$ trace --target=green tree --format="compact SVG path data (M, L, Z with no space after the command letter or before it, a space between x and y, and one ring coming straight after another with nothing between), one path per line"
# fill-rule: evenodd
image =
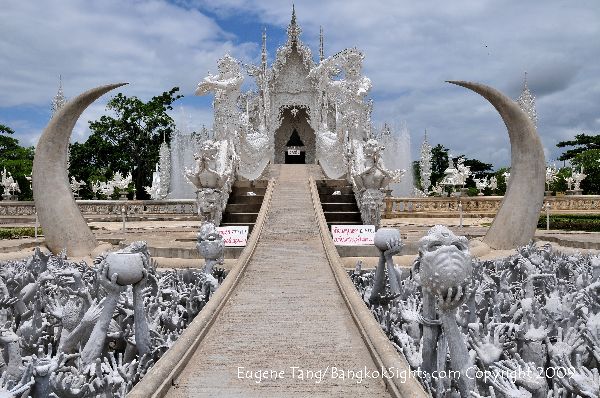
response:
M557 192L566 192L568 188L567 184L566 179L572 175L572 169L569 167L564 167L559 169L557 175L557 179L550 184L550 191Z
M475 187L473 179L472 178L481 178L488 177L493 174L492 171L492 164L485 163L480 161L476 159L472 159L464 157L465 158L464 163L465 165L470 167L471 174L472 179L469 179L470 184L467 185ZM455 161L458 159L457 157Z
M32 200L32 194L29 181L25 177L31 175L34 155L34 147L21 147L18 140L10 136L14 134L14 130L7 126L0 124L0 171L5 168L9 172L18 183L21 191L19 195L19 200Z
M449 164L449 157L448 155L449 149L440 144L439 144L432 148L432 151L431 184L434 186L444 177L444 171L448 168Z
M432 148L432 167L431 182L432 186L438 183L444 176L444 171L450 166L449 155L449 149L440 144L439 144ZM492 164L485 163L475 159L468 158L463 155L451 159L455 164L460 157L464 158L464 165L469 166L472 174L472 177L477 178L487 177L493 175L492 168ZM413 168L415 185L421 189L421 183L420 166L419 161L413 161ZM475 183L471 177L467 181L466 187L475 187Z
M421 182L420 164L419 161L413 161L412 164L413 179L415 187L422 190L423 188Z
M556 146L560 148L569 147L575 147L567 150L557 159L562 161L574 159L578 155L588 150L595 149L600 149L600 135L588 135L584 133L576 135L574 140L561 141Z
M510 168L504 167L493 173L494 176L496 176L497 182L497 188L494 192L493 194L501 195L505 195L507 187L507 183L506 179L504 175L505 171L510 173Z
M88 183L93 180L107 181L117 172L127 175L131 171L137 198L144 199L149 197L143 187L151 185L151 176L159 157L159 147L163 140L169 142L175 127L173 119L166 112L172 109L172 103L183 96L176 94L180 88L175 87L145 102L134 96L128 98L120 92L108 102L107 109L115 113L117 117L103 116L98 120L89 123L92 133L86 142L82 144L75 143L71 145L71 175ZM92 197L89 186L81 192L83 197Z

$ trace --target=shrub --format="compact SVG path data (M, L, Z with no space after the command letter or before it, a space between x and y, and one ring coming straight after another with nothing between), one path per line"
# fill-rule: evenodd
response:
M0 228L0 239L17 239L25 237L35 237L35 227L15 227L13 228ZM38 228L38 236L42 234L41 228Z
M550 228L555 229L573 231L577 231L600 232L600 215L589 214L581 215L562 215L558 214L556 215L550 215ZM546 229L546 216L542 215L539 219L538 224L538 228Z

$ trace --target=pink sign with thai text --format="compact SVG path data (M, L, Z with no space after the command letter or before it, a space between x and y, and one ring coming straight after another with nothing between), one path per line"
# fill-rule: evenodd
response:
M375 230L375 225L332 225L331 229L333 240L335 245L373 245Z
M224 244L225 246L234 247L246 246L247 242L248 230L248 226L228 226L226 227L216 227L217 231L223 238Z

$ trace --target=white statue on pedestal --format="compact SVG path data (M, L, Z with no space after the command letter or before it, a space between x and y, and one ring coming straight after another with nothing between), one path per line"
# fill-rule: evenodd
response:
M150 196L152 200L156 200L161 199L164 197L161 190L161 178L159 168L159 164L157 163L154 171L152 177L152 183L150 187L143 187Z
M16 199L16 193L20 193L20 188L17 182L16 182L9 171L8 173L5 167L2 173L2 177L0 183L4 189L2 196L4 200L12 200Z
M545 177L547 191L550 191L550 184L556 181L558 177L558 171L554 165L553 166L549 166L546 168L546 172Z
M383 204L384 196L383 189L388 186L391 182L398 182L404 174L406 170L387 170L384 166L380 155L383 148L375 139L370 139L360 146L356 152L357 155L352 164L352 169L350 175L358 205L360 209L362 218L365 224L379 226L381 217L381 209Z
M571 177L567 177L566 176L565 181L567 185L567 188L570 192L573 188L574 179L571 175Z
M574 191L581 191L580 185L581 183L587 176L583 171L583 167L580 172L573 172L572 175L574 182Z
M482 191L488 187L489 185L488 179L484 177L479 179L475 178L473 179L475 183L476 187L479 191L478 196L482 196L484 195Z
M75 198L78 198L79 196L79 191L80 191L82 187L86 185L86 183L82 181L77 181L75 177L73 175L71 178L70 186L72 191Z
M496 190L498 186L497 184L497 180L496 176L491 176L489 180L488 186L490 189L490 190L494 191Z

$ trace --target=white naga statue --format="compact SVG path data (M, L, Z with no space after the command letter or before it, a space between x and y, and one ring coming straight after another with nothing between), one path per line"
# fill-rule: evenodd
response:
M362 162L352 161L352 169L350 175L358 205L360 209L362 219L365 224L379 226L381 217L381 210L384 198L384 194L383 189L392 182L398 182L404 174L406 170L399 170L391 171L386 169L383 164L381 157L381 152L384 148L374 139L369 139L356 150L356 159Z
M207 140L202 145L199 152L195 156L196 164L193 170L186 168L185 173L186 178L197 188L197 196L198 214L203 222L211 222L216 225L220 224L223 211L225 207L234 177L234 162L232 158L227 156L226 148L227 146L227 140L220 141Z

